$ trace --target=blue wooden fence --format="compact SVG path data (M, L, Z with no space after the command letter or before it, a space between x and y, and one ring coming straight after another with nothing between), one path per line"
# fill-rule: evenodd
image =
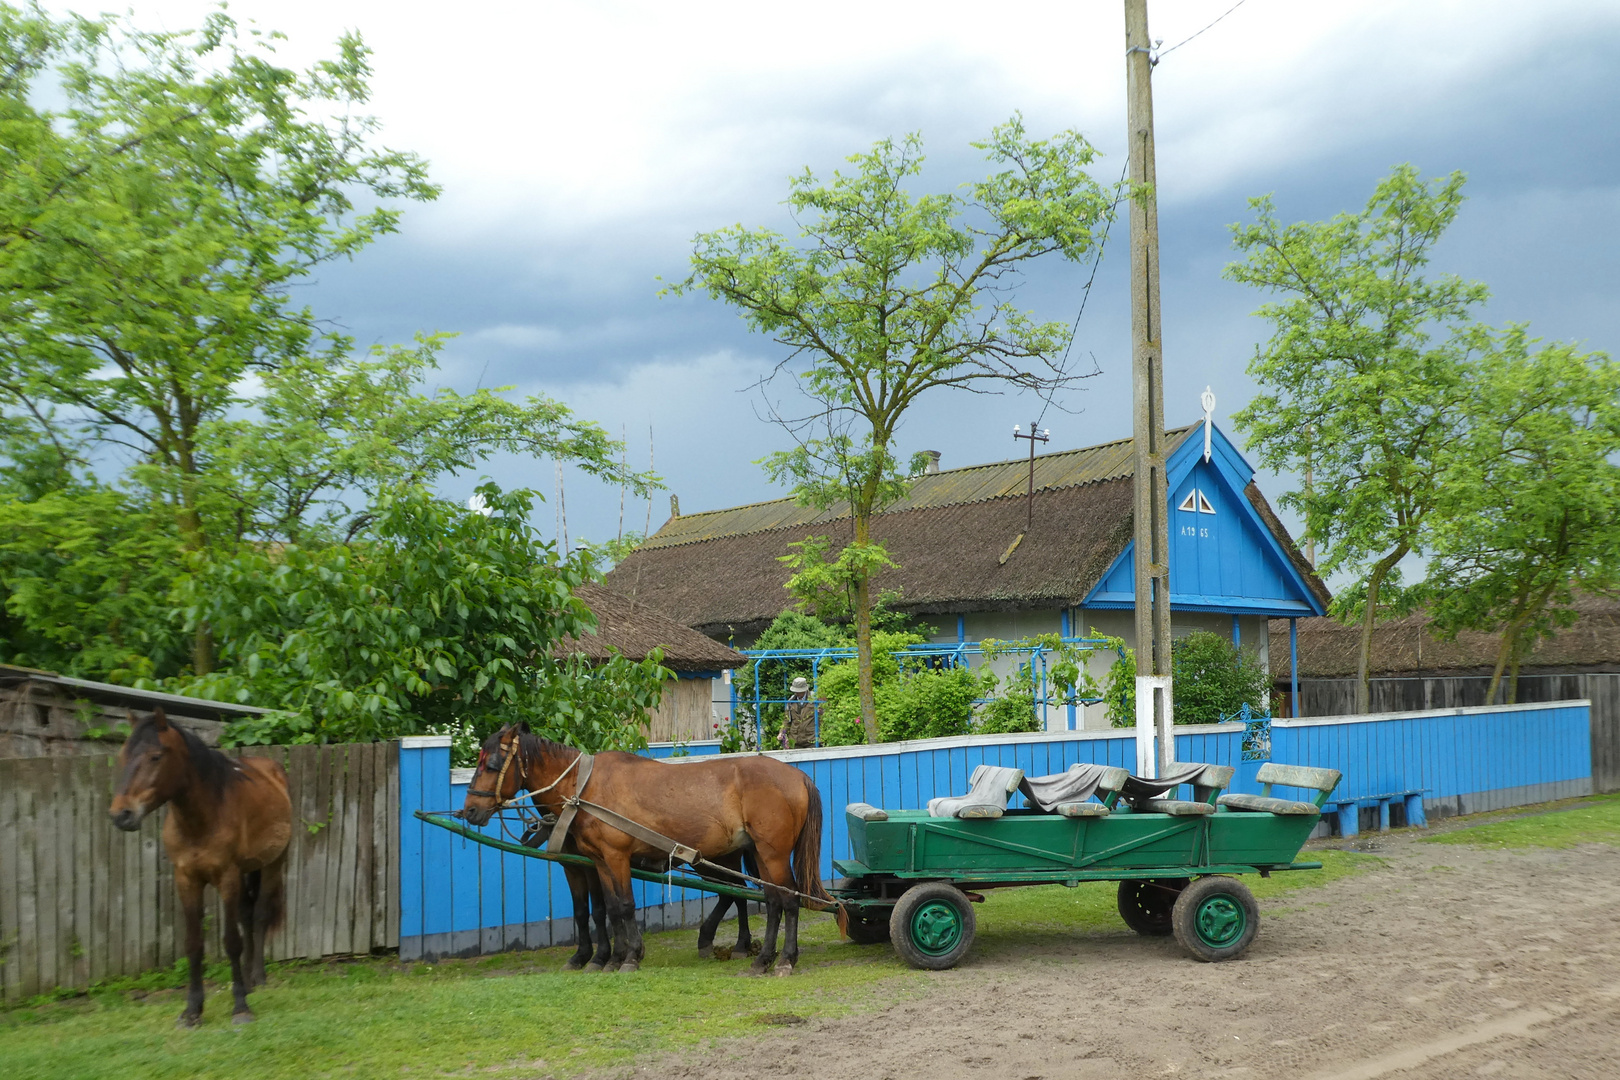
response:
M1585 794L1591 792L1590 703L1579 701L1353 717L1276 720L1272 727L1272 761L1336 768L1344 774L1338 798L1422 789L1429 815L1468 813ZM401 884L400 950L403 960L565 944L573 937L572 907L562 873L550 862L500 853L416 820L413 811L459 809L465 796L467 776L452 777L447 737L403 739L400 756ZM806 771L821 791L825 816L822 874L831 877L830 859L849 852L843 806L858 801L889 807L921 807L934 796L963 793L974 766L984 763L1019 767L1032 776L1061 772L1077 761L1134 767L1134 732L1120 730L963 737L881 745L778 752L773 755ZM1256 792L1259 763L1242 761L1243 723L1179 728L1176 741L1177 759L1236 766L1231 791ZM638 905L648 929L691 924L714 902L707 894L637 882ZM712 743L690 746L693 757L713 755Z

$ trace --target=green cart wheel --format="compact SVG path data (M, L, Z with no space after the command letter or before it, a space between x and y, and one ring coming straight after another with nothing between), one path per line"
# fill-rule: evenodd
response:
M1169 936L1172 932L1172 912L1176 899L1188 884L1189 878L1150 880L1126 880L1119 882L1117 903L1120 916L1133 931L1145 936Z
M1259 916L1257 904L1246 886L1234 878L1222 876L1209 876L1197 880L1183 890L1175 903L1172 913L1174 937L1190 954L1201 961L1214 962L1232 959L1242 955L1252 942L1259 928Z
M904 893L892 912L889 925L892 943L899 956L913 967L931 970L943 970L955 966L971 947L975 931L975 916L970 902L960 890L945 882L930 882L914 886Z
M847 935L853 943L861 945L887 944L891 939L890 914L882 914L869 917L851 912L847 920Z

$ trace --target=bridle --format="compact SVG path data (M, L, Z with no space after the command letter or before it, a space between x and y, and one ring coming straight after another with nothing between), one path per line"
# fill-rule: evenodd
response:
M522 752L521 732L515 732L512 744L498 743L498 747L504 752L494 785L492 790L473 789L469 785L468 795L495 799L497 810L519 802L519 793L515 792L512 800L503 799L500 792L504 785L504 779L515 757L519 763L519 776L524 777L527 772L526 756ZM587 755L581 754L571 761L552 782L540 788L530 789L527 800L533 804L534 796L544 794L555 788ZM479 771L483 771L488 767L486 751L480 751Z

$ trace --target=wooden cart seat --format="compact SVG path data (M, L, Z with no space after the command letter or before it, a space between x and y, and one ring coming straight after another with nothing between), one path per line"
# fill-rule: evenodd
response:
M1314 815L1320 813L1319 808L1311 803L1258 795L1237 793L1221 795L1216 804L1235 811L1262 812L1284 815Z
M1201 816L1213 814L1216 808L1212 803L1167 799L1152 799L1141 804L1137 812L1144 813L1158 813L1176 816Z
M886 811L863 802L856 802L846 805L846 813L860 820L870 822L880 822L888 820L888 815Z
M1083 802L1067 802L1056 805L1053 810L1057 815L1072 818L1104 817L1110 813L1110 809L1101 803L1092 801Z
M982 764L976 767L970 778L970 792L962 796L938 797L928 801L929 816L969 819L998 818L1003 815L1009 798L1018 789L1024 778L1022 769Z

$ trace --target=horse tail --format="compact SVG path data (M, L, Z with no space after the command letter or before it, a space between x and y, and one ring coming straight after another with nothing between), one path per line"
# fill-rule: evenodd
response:
M285 855L261 872L261 885L258 901L264 908L264 927L267 934L282 927L285 916L285 872L286 860Z
M800 893L823 902L819 909L834 908L841 933L847 937L847 915L844 906L827 893L820 876L820 862L822 831L822 803L818 788L807 775L805 781L808 797L806 817L793 850L793 871L795 887Z

